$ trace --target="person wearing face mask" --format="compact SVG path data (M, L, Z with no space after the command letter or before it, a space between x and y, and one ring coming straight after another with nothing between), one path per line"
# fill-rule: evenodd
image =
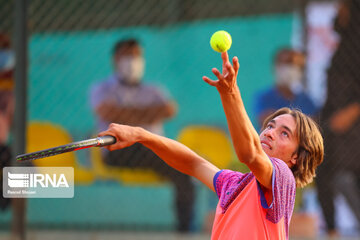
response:
M265 90L256 95L255 102L255 113L259 127L264 120L264 119L277 109L284 107L290 107L299 109L306 114L311 116L315 116L317 110L314 104L308 95L304 91L302 83L304 63L305 63L305 58L303 54L297 51L287 48L283 48L278 51L275 57L274 75L275 81L275 86Z
M154 86L142 82L145 65L142 48L136 39L128 39L117 42L114 47L113 54L113 61L114 73L104 80L92 86L90 95L91 105L96 116L99 131L104 131L110 123L115 123L141 127L155 134L163 135L163 122L173 117L176 113L176 104L166 96L164 92ZM190 177L175 170L167 165L155 154L143 145L139 143L126 148L111 152L103 151L103 157L106 164L117 167L125 167L147 169L151 169L168 179L175 185L175 204L178 221L177 230L181 232L186 232L190 230L190 225L192 216L194 197L194 186Z

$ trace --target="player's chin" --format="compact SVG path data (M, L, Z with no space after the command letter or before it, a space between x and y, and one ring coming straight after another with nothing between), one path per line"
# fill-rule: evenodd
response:
M272 154L272 150L266 146L262 146L263 151L269 156L273 155Z

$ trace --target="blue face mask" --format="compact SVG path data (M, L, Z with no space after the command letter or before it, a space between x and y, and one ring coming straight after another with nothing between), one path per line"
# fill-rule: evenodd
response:
M15 64L15 58L14 53L10 50L0 50L0 71L4 71L9 70L14 68Z

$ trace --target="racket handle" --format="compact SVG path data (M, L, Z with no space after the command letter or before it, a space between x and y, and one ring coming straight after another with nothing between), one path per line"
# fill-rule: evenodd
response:
M97 146L97 147L101 147L114 144L116 142L116 138L112 136L108 135L100 137L97 138L97 139L99 143Z

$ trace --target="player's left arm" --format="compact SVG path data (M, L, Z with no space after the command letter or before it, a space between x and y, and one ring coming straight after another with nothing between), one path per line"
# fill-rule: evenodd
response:
M259 136L252 124L246 112L236 80L237 78L239 67L239 63L237 57L233 57L233 67L229 61L227 51L221 54L223 62L223 69L221 74L215 67L211 70L219 80L211 80L207 77L203 76L203 80L212 86L215 86L220 94L221 99L227 120L233 144L238 158L242 163L246 164L253 173L258 181L267 189L272 189L272 179L273 165L268 157L262 149Z

